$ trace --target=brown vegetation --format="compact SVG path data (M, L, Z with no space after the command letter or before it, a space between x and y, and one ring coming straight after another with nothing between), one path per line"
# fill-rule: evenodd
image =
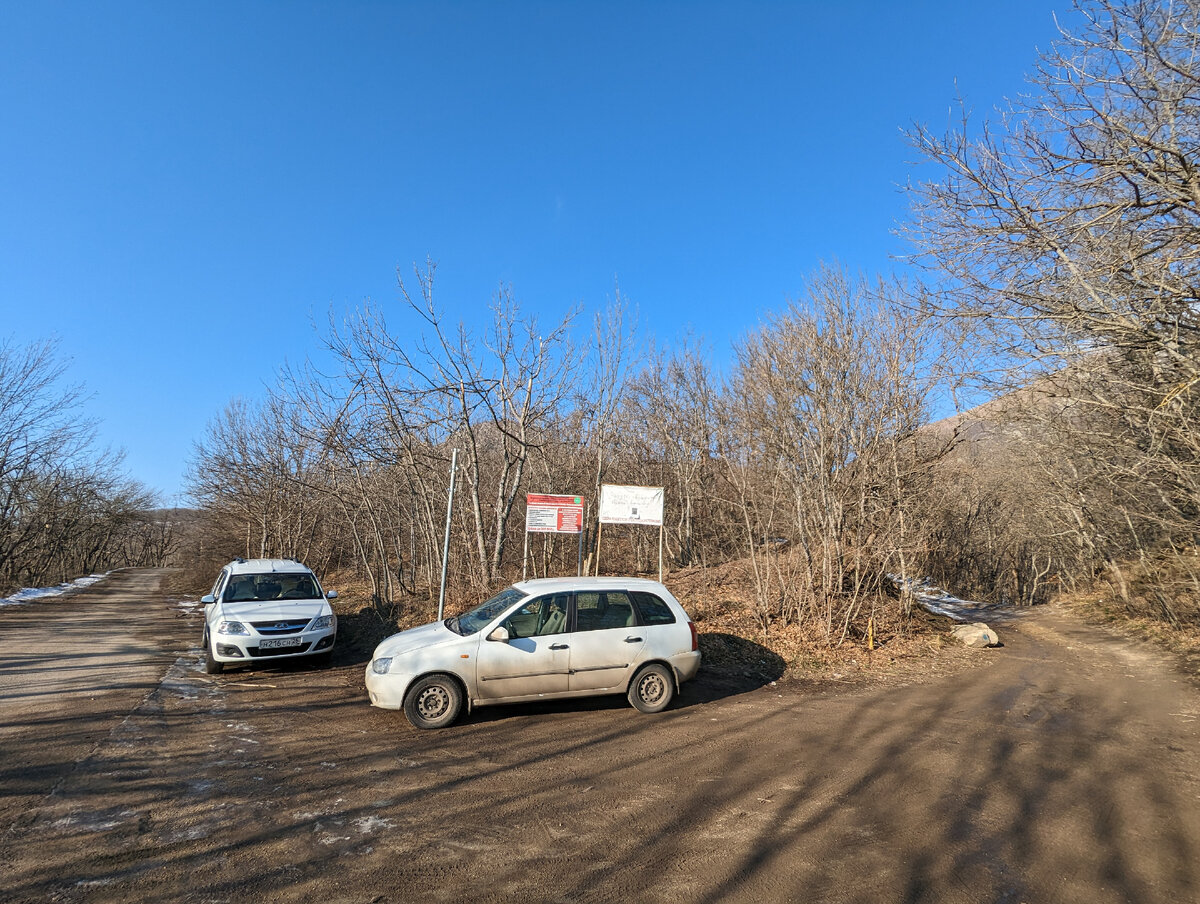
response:
M888 571L904 572L920 558L919 524L906 516L917 493L927 491L925 444L911 441L926 414L930 381L921 374L919 357L930 331L928 322L906 316L893 289L825 268L812 277L801 300L740 343L733 372L723 380L694 343L635 358L621 300L596 320L590 343L578 348L571 316L547 331L520 315L505 292L498 297L490 336L478 341L463 327L448 328L434 304L431 266L418 274L419 295L400 285L404 310L425 328L415 336L391 326L380 310L364 310L351 325L331 327L328 341L340 371L321 375L312 367L286 373L269 401L257 410L236 402L212 426L196 452L192 490L202 504L203 528L188 553L206 551L211 570L232 555L297 555L321 571L350 568L368 582L376 608L385 613L404 599L433 593L439 580L450 452L457 448L462 466L451 531L451 598L476 599L528 570L534 575L575 573L577 538L542 534L531 539L529 563L520 561L525 491L583 495L591 507L584 552L591 563L596 553L595 503L601 483L665 486L664 554L669 572L744 562L751 593L741 602L760 633L795 627L830 647L902 624L911 616L909 601L886 593ZM609 527L600 569L611 574L656 571L658 534L650 529Z
M1121 600L1124 563L1176 555L1194 545L1200 504L1200 298L1200 184L1195 170L1200 129L1200 3L1104 0L1078 3L1074 15L1082 24L1043 55L1027 95L1012 103L999 121L976 130L965 113L960 127L943 136L917 128L913 142L942 175L917 187L910 231L933 277L925 299L979 354L995 389L1016 393L997 415L1006 439L993 467L960 475L956 509L948 524L963 542L947 542L940 557L942 573L961 573L964 561L975 585L997 579L1010 599L1038 599L1054 588L1080 589L1106 581ZM1159 615L1170 623L1179 611L1169 600Z
M666 487L665 565L672 580L695 573L705 592L688 601L713 628L742 617L741 636L797 637L795 649L867 647L913 630L912 600L891 590L888 574L925 575L967 597L1020 605L1099 585L1127 599L1126 569L1194 547L1200 503L1200 305L1200 184L1192 168L1200 142L1200 4L1137 2L1080 4L1081 27L1045 54L1032 81L1036 91L974 137L969 119L945 137L917 128L912 140L941 176L914 187L910 232L929 274L924 284L905 287L821 267L790 306L736 342L733 365L719 374L699 341L640 352L621 297L585 331L573 312L546 328L520 314L509 290L498 293L486 336L447 322L434 300L434 267L421 268L393 311L371 306L325 334L335 368L289 370L264 406L230 405L196 449L192 488L204 515L203 547L213 560L233 555L298 554L320 570L350 569L366 579L379 612L435 592L452 449L462 461L449 556L452 598L472 599L519 575L524 492L572 493L594 503L604 482ZM603 572L654 572L658 537L643 528L606 531ZM574 573L576 538L541 535L531 541L533 575ZM997 400L949 421L929 425L933 403L970 384L991 389ZM1196 619L1183 590L1162 583L1147 613L1177 628ZM715 574L737 575L739 590L713 592ZM584 552L596 554L594 515L590 516Z

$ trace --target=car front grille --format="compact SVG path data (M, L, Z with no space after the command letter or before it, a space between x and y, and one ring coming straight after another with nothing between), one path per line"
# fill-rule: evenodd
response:
M251 657L258 658L288 655L293 655L307 652L311 644L306 642L300 645L278 648L262 649L258 647L248 647L247 650Z
M296 620L282 620L255 622L251 622L257 633L263 636L278 636L299 633L308 625L310 619Z

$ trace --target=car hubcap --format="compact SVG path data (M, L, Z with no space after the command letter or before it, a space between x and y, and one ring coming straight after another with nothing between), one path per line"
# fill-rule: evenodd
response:
M426 719L435 719L445 713L449 706L449 696L445 689L439 686L434 686L426 689L418 696L417 708L421 716Z
M644 677L640 684L640 696L643 701L650 704L656 703L661 700L665 692L665 683L660 675L653 673Z

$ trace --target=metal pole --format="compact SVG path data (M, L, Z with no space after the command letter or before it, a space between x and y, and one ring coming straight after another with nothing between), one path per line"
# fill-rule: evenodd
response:
M658 551L659 555L659 583L662 583L663 577L663 538L664 526L660 521L660 528L659 547Z
M582 576L583 559L582 555L584 531L584 517L586 513L586 503L581 512L579 527L577 562L577 576Z
M596 552L595 575L598 576L599 572L600 553L602 537L603 522L598 522L598 527L596 548Z
M523 558L522 581L525 581L527 577L528 549L529 543L527 526L524 537Z
M438 609L438 621L443 620L445 591L447 576L448 556L451 527L451 518L455 484L457 453L455 448L452 452L452 459L450 473L450 481L444 541Z

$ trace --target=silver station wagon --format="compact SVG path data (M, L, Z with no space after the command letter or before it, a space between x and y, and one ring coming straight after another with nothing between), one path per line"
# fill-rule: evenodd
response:
M366 670L366 686L373 706L403 710L414 727L429 729L450 726L465 707L623 693L634 707L647 714L661 711L669 705L681 683L694 677L701 663L696 627L680 604L660 582L631 578L584 578L535 579L515 584L465 614L392 635L378 645Z

